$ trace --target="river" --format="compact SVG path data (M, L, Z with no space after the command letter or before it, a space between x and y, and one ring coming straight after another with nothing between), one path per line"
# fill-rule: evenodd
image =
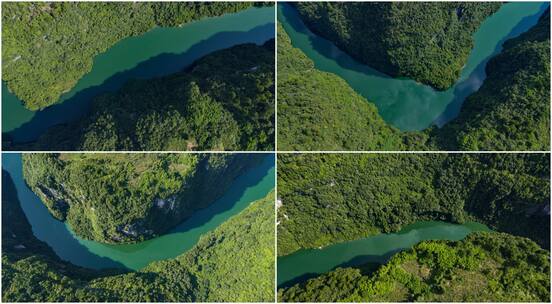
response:
M142 35L123 39L105 52L98 55L94 58L92 70L81 78L73 89L62 95L58 103L40 111L31 111L23 107L19 99L8 91L6 83L2 82L2 132L10 135L15 142L23 142L35 140L49 127L78 119L89 111L92 99L102 93L117 91L128 79L145 79L167 75L180 71L198 59L210 53L236 45L246 43L261 44L275 37L274 20L274 7L254 7L240 12L199 20L180 27L161 28L157 27Z
M235 179L223 196L209 206L194 213L193 216L162 236L135 244L111 245L79 238L72 232L68 225L52 217L48 210L37 196L28 187L23 179L21 154L2 154L2 168L9 173L14 183L21 206L32 228L33 233L38 239L47 243L56 253L60 258L80 266L97 269L110 268L124 268L136 270L142 268L152 261L173 258L192 248L198 241L201 235L213 230L231 217L242 211L254 201L263 198L275 187L274 155L257 155L264 158L260 164L250 169Z
M386 122L402 130L422 130L434 124L440 127L457 116L465 98L479 88L486 77L485 68L487 61L501 51L503 42L526 31L536 23L549 4L540 2L512 2L503 5L497 12L485 20L473 36L474 46L459 79L454 86L445 91L438 91L409 79L389 77L355 60L339 49L331 42L314 34L304 25L295 9L290 4L278 4L278 19L291 39L292 45L307 55L314 63L317 69L335 74L344 79L356 92L375 104L379 113Z
M286 256L279 257L277 261L277 283L279 287L286 287L305 280L330 271L338 267L348 267L368 264L373 269L389 260L391 256L399 251L409 248L424 240L449 240L456 241L464 238L473 231L490 231L485 225L474 222L468 222L462 225L433 221L421 221L405 227L397 233L381 234L362 239L334 244L320 249L303 249Z

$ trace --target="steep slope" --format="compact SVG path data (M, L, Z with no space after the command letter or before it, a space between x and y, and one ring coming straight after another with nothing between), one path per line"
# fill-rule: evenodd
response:
M550 8L541 17L536 25L527 32L518 37L505 42L503 51L498 55L490 60L486 67L487 76L481 88L465 100L459 116L439 130L434 131L435 142L445 150L549 150L550 134Z
M358 60L367 64L380 71L395 77L408 77L441 90L448 88L457 80L473 46L472 36L484 19L499 9L500 3L431 2L423 3L378 2L372 3L353 2L349 3L325 2L298 2L295 6L308 27L317 34L329 40Z
M547 154L345 154L307 154L303 155L282 155L278 157L278 195L282 203L278 210L278 255L286 255L302 248L314 248L348 240L352 240L381 233L396 232L406 225L422 220L435 220L459 223L471 220L482 222L492 229L530 238L543 247L549 248L550 221L549 217L550 199L550 160Z
M274 145L274 40L269 40L262 46L251 44L243 44L209 54L185 70L168 76L154 79L129 81L119 92L102 95L94 100L91 112L83 118L72 123L52 127L34 143L8 148L18 150L42 150L63 151L72 150L95 151L103 150L107 151L122 150L126 151L201 150L272 150Z
M279 148L285 150L483 150L514 150L518 151L533 150L547 151L550 146L550 104L550 57L550 10L546 10L534 27L520 36L505 42L504 51L490 60L486 68L488 76L479 90L467 98L462 106L459 116L441 128L432 127L422 132L401 133L396 129L386 124L378 114L374 105L360 96L338 76L316 70L311 60L298 49L292 47L290 40L281 26L278 31L278 61Z
M142 3L124 3L34 2L2 3L2 62L3 69L2 80L7 82L9 89L24 102L25 106L32 110L38 110L55 103L63 92L70 90L82 76L91 70L94 56L105 51L121 39L142 34L157 26L178 26L201 18L235 12L252 6L253 2L211 3L187 3L183 2L165 3L146 2Z
M98 301L123 302L215 302L220 301L263 302L274 301L274 193L269 194L266 198L253 203L246 209L200 239L197 245L189 251L174 259L156 262L139 271L122 274L118 274L114 271L91 271L60 260L47 246L33 236L16 198L4 190L2 203L3 243L2 262L2 301L7 302L40 302L79 301L94 302ZM3 189L14 189L8 174L3 172Z
M23 173L27 184L41 199L55 218L66 221L75 233L81 237L107 243L124 243L140 241L157 236L191 216L193 212L214 202L247 167L255 164L261 160L261 156L242 154L23 154Z
M282 26L278 24L278 146L279 150L403 150L407 146L423 141L412 135L412 139L404 138L400 131L386 124L378 114L375 106L356 93L344 80L333 74L315 69L313 62L303 53L298 49L293 47L290 40Z
M531 240L502 233L473 233L463 240L458 242L444 241L429 241L423 242L404 252L397 254L387 263L371 274L364 274L357 268L339 268L331 272L286 289L280 289L278 293L279 302L409 302L413 301L430 302L548 302L550 298L550 252L542 249Z

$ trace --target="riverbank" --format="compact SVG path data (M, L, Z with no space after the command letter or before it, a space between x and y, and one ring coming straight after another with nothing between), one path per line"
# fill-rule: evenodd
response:
M67 224L53 218L37 196L27 187L22 175L20 154L5 154L2 161L3 167L12 176L22 208L32 227L36 237L50 246L59 257L76 265L97 269L117 267L118 268L139 269L153 261L176 257L195 245L202 235L214 229L229 218L246 208L250 203L263 197L274 187L274 156L266 156L261 164L250 169L236 179L222 197L208 207L195 212L194 216L185 221L164 235L153 239L135 244L113 245L87 240L77 237Z
M56 104L41 111L31 111L24 108L23 103L7 90L4 82L3 86L2 107L3 116L2 123L2 132L16 142L26 142L35 140L50 127L78 120L83 115L90 111L91 102L96 96L110 92L115 92L131 79L147 79L171 74L182 70L198 59L213 52L246 43L262 44L268 40L274 38L274 7L264 7L262 8L252 8L236 13L228 14L218 17L207 18L193 22L181 27L158 27L142 35L123 39L103 53L96 56L90 72L83 76L71 90L63 94Z

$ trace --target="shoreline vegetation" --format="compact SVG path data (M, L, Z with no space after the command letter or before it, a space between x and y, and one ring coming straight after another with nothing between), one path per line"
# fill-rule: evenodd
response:
M498 10L502 4L497 2L463 3L411 3L389 2L366 3L354 2L346 4L330 2L298 2L293 4L304 22L314 33L335 43L338 47L358 60L392 77L404 77L411 78L422 84L429 85L438 90L446 90L456 82L473 46L472 36L483 21Z
M155 262L138 271L128 272L112 269L98 271L79 267L59 259L49 246L35 238L15 194L15 188L8 173L3 170L2 220L3 224L2 237L3 250L2 255L2 300L7 302L112 301L189 302L211 302L222 301L265 302L274 300L274 192L269 193L264 199L254 202L243 211L222 224L213 231L203 235L198 243L191 249L176 258ZM257 250L248 250L254 246Z
M282 302L396 302L409 301L432 302L462 302L466 301L483 302L489 301L520 302L545 302L550 300L550 252L541 248L531 240L504 233L486 232L476 232L461 241L427 241L419 243L412 248L394 255L391 260L373 272L366 272L360 267L337 268L327 273L288 288L279 288L278 293L278 300Z
M119 244L140 242L161 235L191 216L198 210L208 206L225 193L235 179L249 168L262 162L262 158L256 155L234 154L23 154L23 173L25 181L29 187L40 199L56 219L67 222L76 235L82 238L105 243Z
M397 232L404 226L422 220L431 220L458 223L476 221L486 225L493 230L528 237L544 248L549 249L550 222L548 217L550 196L550 154L302 154L289 154L278 156L278 198L282 205L278 209L278 255L283 256L303 248L315 248L338 242L362 238L381 233Z
M312 301L316 302L427 301L545 301L550 298L550 242L550 154L291 154L278 156L278 256L284 256L304 248L314 248L384 233L396 232L407 225L424 220L432 220L456 223L476 221L486 225L495 232L475 232L462 241L426 241L392 256L390 260L376 269L370 264L337 269L278 291L280 301L289 302Z
M27 2L23 3L2 3L3 19L2 43L3 81L7 82L8 87L24 104L27 109L39 110L56 103L62 93L70 90L82 76L91 70L94 56L105 51L117 42L125 38L142 34L158 26L179 26L206 17L213 17L228 13L233 13L254 6L263 5L262 3L244 2L217 2L207 3L203 2L189 3L183 2L161 3L150 2L138 3L75 3L65 2L52 3Z
M358 94L340 77L316 69L311 59L298 49L293 47L290 40L282 26L278 23L278 102L279 107L278 128L279 148L285 151L326 150L378 150L389 151L412 150L475 150L479 151L510 150L523 151L528 150L545 151L549 149L550 112L550 57L550 8L548 8L534 27L519 36L505 42L503 51L491 59L486 66L487 77L479 90L466 98L458 117L440 128L434 126L422 131L403 132L386 123L379 114L375 105Z
M94 99L91 111L83 119L49 128L36 141L24 144L12 143L6 134L3 143L4 149L32 151L70 151L75 150L112 151L116 150L133 151L252 150L270 151L274 146L274 38L261 45L243 44L214 52L199 59L183 71L166 76L152 79L130 81L117 92L99 95Z

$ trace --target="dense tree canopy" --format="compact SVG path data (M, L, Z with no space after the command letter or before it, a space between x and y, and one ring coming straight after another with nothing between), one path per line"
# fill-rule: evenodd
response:
M381 233L395 232L407 225L422 220L435 220L459 223L474 220L486 224L491 229L531 238L543 247L549 248L550 222L550 160L547 154L295 154L278 156L278 196L282 203L278 210L278 255L286 255L302 248L315 248L346 240L352 240Z
M488 76L479 90L466 98L458 117L441 128L432 127L422 132L401 132L384 122L374 105L359 95L338 76L315 69L312 61L298 49L293 47L284 29L278 26L278 130L279 148L285 150L514 150L548 150L550 146L550 103L550 12L548 9L535 26L523 35L505 42L504 51L490 60L486 68ZM307 7L314 6L321 10L323 6L345 7L352 4L306 3L300 5ZM366 3L354 5L374 5Z
M91 302L229 302L272 302L274 298L274 193L252 204L246 209L222 224L215 230L201 237L200 241L192 249L176 258L153 263L139 271L119 274L116 270L94 271L72 265L59 259L47 245L35 238L15 196L15 189L8 174L3 171L2 218L2 301L7 302L76 302L80 301Z
M42 200L54 217L67 222L75 233L81 237L102 242L115 243L135 242L154 237L166 231L191 216L193 212L214 202L246 168L260 161L262 155L242 154L68 154L41 154L23 154L23 171L25 180L30 187Z
M175 2L171 3L151 2L127 3L85 2L7 2L2 4L2 80L7 82L8 87L30 110L38 110L53 104L57 101L62 93L70 90L82 76L91 70L94 56L105 51L121 39L142 34L157 26L175 26L187 23L204 17L215 16L238 11L254 5L252 2Z
M104 150L109 151L122 150L126 151L229 150L272 150L274 145L274 41L273 39L260 46L253 44L243 44L212 53L200 59L184 71L160 78L130 81L118 92L101 95L94 100L91 112L81 119L71 123L56 126L49 129L35 142L4 148L13 150L92 151Z
M466 239L457 242L445 241L425 241L406 251L397 254L387 263L371 274L366 274L356 268L340 268L315 278L286 289L280 289L277 296L281 302L410 302L414 301L431 302L550 302L550 251L542 249L531 240L502 233L471 233Z
M402 150L415 143L420 141L415 133L404 135L397 129L389 125L377 114L377 108L355 92L344 80L333 74L317 70L312 61L298 49L293 47L290 40L282 26L278 23L278 150Z
M381 2L353 2L349 3L327 2L298 2L295 6L307 26L315 33L330 40L352 56L380 71L395 77L408 77L441 90L447 89L456 82L473 46L472 36L484 19L496 11L501 5L496 2L480 2L476 3L458 2L431 2L421 3Z
M483 85L478 91L467 98L458 117L442 129L434 131L436 144L441 145L443 149L466 150L549 150L550 132L550 8L541 17L538 23L527 32L518 37L505 42L503 51L498 55L490 60L486 67L487 77Z

